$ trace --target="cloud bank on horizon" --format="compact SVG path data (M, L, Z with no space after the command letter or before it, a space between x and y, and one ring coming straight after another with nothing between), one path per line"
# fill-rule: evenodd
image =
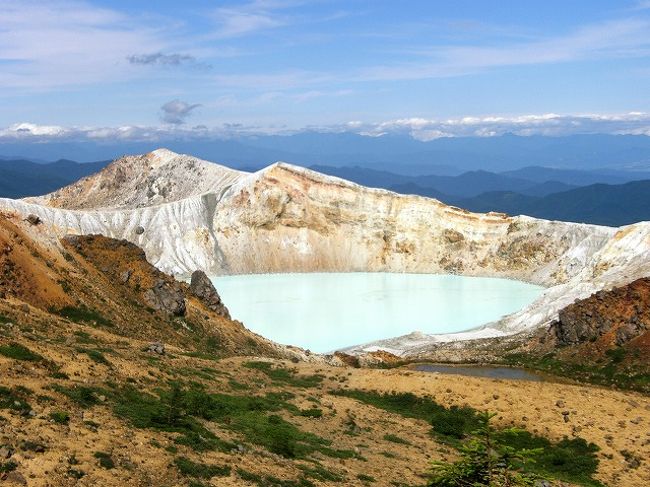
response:
M227 124L210 128L201 125L189 127L183 126L186 119L198 106L175 100L162 106L161 119L167 124L163 126L77 127L66 127L54 125L40 125L32 123L19 123L0 129L0 141L29 141L42 142L68 140L81 141L87 140L99 142L103 140L135 141L200 140L266 135L290 135L303 132L338 133L350 133L372 137L388 135L407 135L419 141L428 141L445 137L490 137L511 134L521 136L558 136L582 134L650 135L650 113L631 113L615 115L564 115L550 114L509 117L466 117L455 119L438 120L418 118L398 119L377 123L355 121L329 126L311 126L298 129L281 129L235 124Z
M506 133L556 135L599 132L650 135L650 4L646 1L575 0L479 2L471 0L444 2L413 0L406 8L388 0L369 3L356 0L228 0L217 4L204 0L189 0L181 5L167 0L147 5L117 0L0 0L0 138L103 138L207 137L257 133L288 133L308 129L348 131L376 136L386 133L408 133L421 140L453 136L491 136Z

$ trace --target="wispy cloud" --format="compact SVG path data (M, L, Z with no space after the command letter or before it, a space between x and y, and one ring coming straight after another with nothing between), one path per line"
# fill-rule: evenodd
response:
M160 29L143 25L135 25L133 19L119 12L95 6L79 0L65 0L58 2L39 0L0 0L0 60L12 63L12 68L0 70L0 87L18 89L41 89L88 84L128 78L126 58L139 48L145 47L150 52L164 52L169 45Z
M359 80L389 80L420 79L459 76L501 67L548 64L587 60L647 56L650 52L650 20L631 18L584 26L564 35L519 43L511 43L495 46L475 45L471 46L455 46L451 45L437 46L407 52L412 58L415 54L416 60L392 65L385 64L362 69L359 74Z
M195 57L187 54L180 54L176 53L168 54L159 53L145 54L133 54L126 57L127 61L131 64L135 65L156 66L179 66L185 64L194 64L197 62Z
M161 118L163 122L176 125L183 124L193 111L201 105L199 104L191 104L177 99L165 103L161 108L162 114Z
M291 17L282 11L288 8L300 4L300 2L265 0L254 0L254 1L235 6L217 8L213 11L212 15L217 25L217 30L213 33L213 37L218 38L223 38L238 37L256 32L275 28L287 25L291 22Z
M510 133L521 136L543 135L560 136L579 134L629 134L650 136L650 113L638 112L615 114L535 114L512 116L465 117L448 119L403 118L374 123L354 121L336 125L300 128L250 126L245 124L230 123L212 127L200 126L191 127L183 125L188 115L198 106L175 100L164 111L168 124L163 126L75 127L66 127L55 125L41 125L30 123L18 123L0 130L0 142L17 140L45 142L60 140L84 140L161 141L180 138L206 140L217 138L275 133L290 134L306 130L325 132L346 132L375 137L391 134L409 135L417 140L426 141L444 137L493 137Z

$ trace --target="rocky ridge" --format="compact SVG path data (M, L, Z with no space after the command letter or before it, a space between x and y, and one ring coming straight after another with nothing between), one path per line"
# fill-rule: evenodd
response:
M0 200L0 206L23 215L33 214L42 221L42 235L99 234L130 241L143 248L149 261L165 272L186 276L198 268L209 274L257 273L261 272L366 271L447 273L519 279L549 287L544 294L527 308L478 330L452 335L413 335L349 349L353 353L383 349L401 356L420 355L441 342L500 336L533 330L551 322L562 308L599 290L627 283L650 274L650 222L615 228L540 220L524 216L514 217L496 213L474 214L428 198L401 195L383 190L369 188L280 162L252 174L207 167L202 161L161 150L146 155L119 159L104 171L50 195L30 200ZM140 167L148 188L160 173L183 190L157 191L152 198L140 182L123 188L113 195L110 183L127 170L137 174ZM209 171L215 172L212 179L202 176Z

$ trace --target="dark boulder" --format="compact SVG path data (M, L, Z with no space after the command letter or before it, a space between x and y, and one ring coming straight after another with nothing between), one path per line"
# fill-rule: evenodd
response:
M42 222L41 218L39 216L32 214L30 214L24 219L33 226L41 224Z
M152 288L145 291L143 295L144 299L149 306L156 310L176 316L184 316L186 311L186 306L182 289L179 283L174 281L169 282L159 279Z
M230 319L229 311L223 303L217 291L205 272L197 270L192 273L190 284L190 293L199 299L210 309L221 316Z

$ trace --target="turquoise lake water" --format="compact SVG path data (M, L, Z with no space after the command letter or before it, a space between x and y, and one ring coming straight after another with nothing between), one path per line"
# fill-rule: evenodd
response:
M233 317L255 332L279 343L296 345L317 352L327 352L344 347L402 335L415 331L427 333L445 333L462 331L496 320L505 315L520 310L539 296L545 288L512 280L445 275L378 273L306 273L302 274L262 274L212 277L212 280Z

